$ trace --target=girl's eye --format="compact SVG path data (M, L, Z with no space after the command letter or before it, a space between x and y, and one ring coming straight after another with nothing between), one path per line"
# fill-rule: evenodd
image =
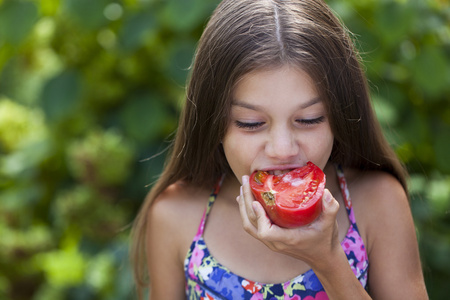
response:
M325 119L325 117L323 116L320 117L312 119L301 119L296 121L304 125L309 126L322 123Z
M239 128L241 128L249 130L253 130L258 128L265 124L263 123L265 122L247 122L235 121L236 126Z

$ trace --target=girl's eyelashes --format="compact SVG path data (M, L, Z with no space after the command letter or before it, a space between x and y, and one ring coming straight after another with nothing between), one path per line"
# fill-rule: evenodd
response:
M265 122L245 122L237 121L236 119L235 123L238 128L241 128L249 130L253 130L258 128L265 124L263 123Z
M301 119L296 121L304 125L309 126L322 123L323 121L324 123L325 118L324 116L320 116L320 117L312 119Z
M248 130L255 130L259 128L265 124L265 122L244 122L236 120L235 125L239 128L240 128ZM310 126L324 122L325 118L324 116L319 116L321 117L310 119L299 119L295 121L307 127Z

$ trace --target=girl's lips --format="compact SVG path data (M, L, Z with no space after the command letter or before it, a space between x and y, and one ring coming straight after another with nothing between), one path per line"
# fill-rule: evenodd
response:
M305 165L284 165L280 166L273 166L260 169L260 171L264 171L272 175L281 175L289 172L297 168L300 168L304 166Z

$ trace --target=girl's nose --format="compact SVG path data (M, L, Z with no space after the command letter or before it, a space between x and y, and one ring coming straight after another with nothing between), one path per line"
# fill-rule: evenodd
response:
M294 133L288 128L281 128L273 131L269 134L269 138L266 145L266 154L271 158L285 161L297 156L299 154L300 146L298 142L295 137Z

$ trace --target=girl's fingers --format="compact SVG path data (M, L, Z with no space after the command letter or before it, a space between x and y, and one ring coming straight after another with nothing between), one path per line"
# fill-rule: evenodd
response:
M242 222L244 229L253 236L255 236L256 230L255 226L252 223L249 218L247 209L244 196L242 190L242 186L240 195L236 199L239 205L239 209Z
M339 208L339 204L334 198L328 189L325 189L322 199L322 206L323 210L321 216L312 224L308 226L298 228L293 231L280 228L274 225L268 217L262 205L254 199L249 183L249 176L243 176L240 194L237 198L239 204L239 208L244 229L251 235L262 241L272 249L281 249L285 246L300 238L306 241L319 232L324 232L328 228L335 228L331 230L336 232L336 218ZM280 245L284 245L282 248Z
M255 214L256 222L257 226L256 227L258 231L258 236L261 237L259 238L266 237L269 232L271 232L272 227L273 225L271 221L268 217L264 209L260 203L256 201L252 201L252 208Z
M329 222L334 223L339 209L339 203L334 198L328 189L325 189L324 192L322 199L322 209L323 209L322 213L323 217L325 220L325 222Z
M245 206L245 210L247 214L248 218L252 225L256 227L257 225L257 220L255 212L253 208L252 203L254 202L254 198L249 184L249 177L245 175L242 178L241 196L243 200Z

